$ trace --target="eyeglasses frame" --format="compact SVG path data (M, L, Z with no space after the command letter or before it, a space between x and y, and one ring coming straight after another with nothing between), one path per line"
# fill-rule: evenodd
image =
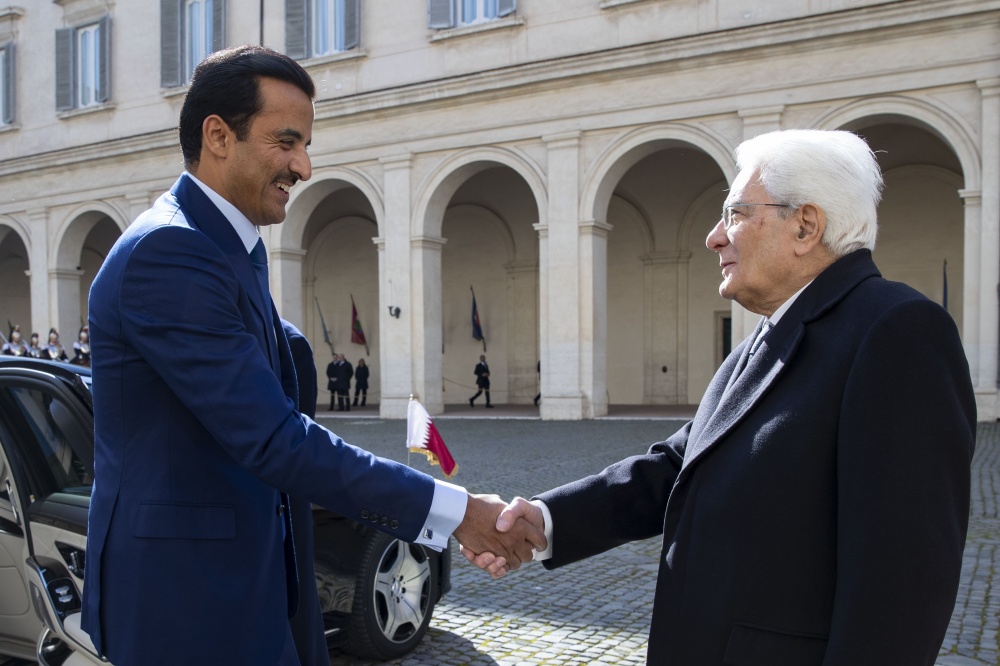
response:
M722 216L723 228L728 231L733 225L732 214L732 209L736 207L743 207L760 206L786 208L797 208L797 207L789 204L769 203L741 203L737 202L724 206Z

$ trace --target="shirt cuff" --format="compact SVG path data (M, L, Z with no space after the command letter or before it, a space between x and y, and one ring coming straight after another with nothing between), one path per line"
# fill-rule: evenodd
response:
M540 509L543 515L543 532L547 542L547 548L543 551L538 551L533 548L533 561L542 561L552 558L553 542L553 530L551 514L546 504L540 500L532 500L531 503Z
M435 488L431 506L426 521L414 543L420 544L440 552L447 546L449 537L463 520L467 506L468 496L467 491L463 488L447 482L435 480Z

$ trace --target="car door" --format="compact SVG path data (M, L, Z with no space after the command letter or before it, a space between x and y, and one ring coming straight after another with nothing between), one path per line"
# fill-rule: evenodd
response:
M24 575L24 556L26 545L19 493L20 485L15 477L13 451L8 456L9 438L0 432L0 654L12 655L27 658L34 657L35 640L42 625L31 607L28 585Z
M19 544L8 536L10 550L20 547L8 576L11 590L20 582L21 604L0 620L0 630L12 640L29 640L33 647L43 629L39 617L47 617L47 623L63 634L63 621L78 611L85 561L87 513L93 477L93 427L88 394L79 377L67 370L41 366L14 367L4 364L0 369L0 439L3 443L9 476L13 478L9 521L21 529ZM18 581L14 581L13 571L17 571Z

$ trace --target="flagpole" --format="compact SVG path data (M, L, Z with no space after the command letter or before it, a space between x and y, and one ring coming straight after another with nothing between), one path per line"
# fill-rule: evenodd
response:
M326 328L325 320L322 313L318 299L319 298L314 296L321 323L323 334L324 341L330 346L331 354L335 355L335 351L334 346L330 339L327 327Z

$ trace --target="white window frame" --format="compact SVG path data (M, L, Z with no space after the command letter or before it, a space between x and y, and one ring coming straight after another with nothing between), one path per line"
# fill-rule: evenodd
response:
M338 59L349 56L344 54L360 55L360 0L285 0L286 54L295 59Z
M458 5L456 14L457 14L459 25L473 25L484 22L496 20L499 16L499 4L498 0L456 0Z
M204 58L213 52L213 38L214 30L213 17L214 9L213 5L215 0L184 0L183 9L183 72L185 82L190 82L196 67Z
M12 115L11 100L8 99L8 91L11 83L8 79L9 75L8 53L9 49L9 45L5 44L0 47L0 127L5 127L10 124L9 120Z
M93 23L76 29L74 35L75 63L74 72L76 92L74 102L76 108L85 108L101 104L99 93L99 88L101 61L101 23Z

